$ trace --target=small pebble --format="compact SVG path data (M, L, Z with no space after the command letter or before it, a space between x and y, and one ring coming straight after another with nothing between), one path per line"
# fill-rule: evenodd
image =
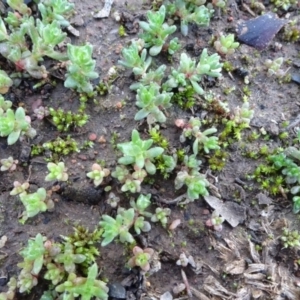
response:
M108 284L109 290L108 294L109 294L110 297L120 299L126 299L126 291L124 287L119 283L111 283L113 284Z
M95 133L91 133L89 136L89 140L91 141L95 141L97 139L97 135Z
M100 137L98 140L99 143L106 143L106 140L103 135L101 136Z
M86 161L87 160L87 156L85 155L79 154L81 155L76 156L80 159Z
M208 209L204 209L202 212L203 215L209 215L210 213Z

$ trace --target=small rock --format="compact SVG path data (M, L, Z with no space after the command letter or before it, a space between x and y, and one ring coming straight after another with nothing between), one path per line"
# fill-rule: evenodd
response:
M264 194L263 193L259 193L256 197L258 201L259 204L262 205L268 205L272 203L272 199Z
M272 13L266 13L256 18L246 21L242 21L238 22L237 30L238 34L238 40L243 43L247 45L255 48L259 50L263 50L267 47L274 37L279 31L288 21L283 19L279 19L278 16Z
M278 136L279 134L279 126L273 122L269 122L266 126L265 128L267 132L271 134L271 135Z
M19 157L19 161L22 163L23 163L27 164L29 160L31 152L31 149L30 145L26 144L23 142L21 146L21 152Z
M86 161L87 160L87 156L85 155L79 154L77 157L82 160Z
M75 26L82 26L84 25L84 21L82 17L79 15L75 15L74 17L70 18L70 24L71 24Z
M300 74L299 73L295 73L291 75L291 80L294 82L298 84L300 84Z
M173 287L173 293L176 295L180 294L182 292L186 289L186 287L184 283L181 283L177 284L177 285Z
M113 284L108 284L109 290L108 295L113 298L122 299L126 299L126 291L124 287L119 283L111 283Z
M89 133L89 140L91 141L95 141L97 139L97 135L95 133L91 133L90 135Z
M239 223L243 223L245 221L246 217L246 213L245 208L238 204L234 202L229 201L225 202L222 201L216 197L212 196L208 195L210 196L204 196L205 201L213 208L215 209L216 213L221 215L232 227L236 227Z
M98 140L99 143L106 143L106 140L102 134Z
M168 291L166 292L160 296L160 300L172 300L173 298L170 292Z
M250 123L251 126L256 127L261 127L265 126L266 122L265 118L261 117L253 117Z

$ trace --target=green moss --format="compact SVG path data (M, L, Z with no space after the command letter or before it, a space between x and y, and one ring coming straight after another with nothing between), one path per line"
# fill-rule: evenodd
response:
M195 92L194 88L190 85L187 86L183 88L179 88L177 92L176 91L172 97L171 101L179 105L180 107L181 108L185 110L190 109L195 105Z

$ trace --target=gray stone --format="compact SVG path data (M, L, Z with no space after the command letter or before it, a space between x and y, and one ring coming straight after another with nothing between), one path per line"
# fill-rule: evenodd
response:
M109 290L108 295L111 297L119 299L126 299L126 291L124 287L119 283L115 282L117 283L108 284Z

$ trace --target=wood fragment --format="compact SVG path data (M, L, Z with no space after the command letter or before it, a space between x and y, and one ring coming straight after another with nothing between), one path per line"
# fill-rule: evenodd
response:
M192 287L190 287L191 290L193 295L198 299L201 300L210 300L208 297L201 292Z
M187 292L189 299L192 299L193 297L190 287L190 286L185 273L183 269L181 269L181 273L183 281L186 287Z

